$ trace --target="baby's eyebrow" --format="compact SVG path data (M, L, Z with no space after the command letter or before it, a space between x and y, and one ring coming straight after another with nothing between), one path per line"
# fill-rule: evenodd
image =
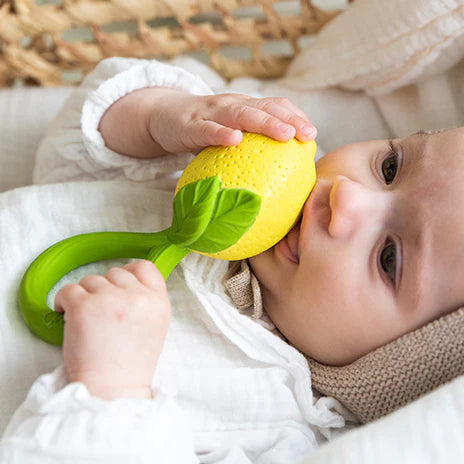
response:
M414 166L413 172L417 172L417 170L421 167L424 160L425 150L430 134L431 133L422 129L418 131L403 139L399 143L400 147L402 147L404 153L407 160L408 170Z
M407 286L401 288L406 292L417 307L420 306L421 299L425 294L424 287L426 280L424 277L426 267L424 264L426 257L428 237L428 227L422 227L409 233L410 235L407 247L405 243L403 259L403 276L407 276L407 279L402 277L402 282L407 282ZM430 133L425 130L420 130L403 139L398 143L403 153L404 175L402 176L403 182L408 182L414 176L420 176L427 156L427 145L430 140Z
M405 138L408 138L416 136L421 136L425 137L430 135L436 132L434 131L430 131L422 129L418 130L418 131L411 134L407 137Z
M449 130L449 128L440 128L442 129L434 130L427 130L421 129L411 135L411 136L418 135L430 135L440 133Z

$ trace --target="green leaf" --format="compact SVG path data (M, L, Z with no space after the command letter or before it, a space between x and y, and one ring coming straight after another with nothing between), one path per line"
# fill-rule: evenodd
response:
M173 201L173 221L168 236L170 242L182 247L186 247L196 240L202 235L208 224L212 216L221 184L219 176L216 176L205 179L201 179L183 186L176 195Z
M260 209L261 203L261 197L257 194L251 191L244 189L222 189L219 193L217 199L216 207L209 223L200 238L196 241L190 244L189 248L194 251L207 252L217 252L228 248L237 242L252 225L255 221Z

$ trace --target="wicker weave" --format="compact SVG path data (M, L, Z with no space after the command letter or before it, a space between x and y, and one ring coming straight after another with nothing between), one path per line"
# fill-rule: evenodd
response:
M308 0L71 0L36 2L32 0L0 0L0 86L9 86L19 79L27 84L47 86L76 83L102 59L111 56L167 59L183 53L195 52L204 54L210 65L227 79L244 75L262 78L281 76L291 57L298 49L299 39L312 35L337 14L336 10L326 11L316 7ZM276 41L284 42L287 50L271 56L263 53L263 46ZM249 50L249 59L238 59L230 56L234 49L240 48L243 56L243 46ZM79 40L73 40L73 36L80 36Z

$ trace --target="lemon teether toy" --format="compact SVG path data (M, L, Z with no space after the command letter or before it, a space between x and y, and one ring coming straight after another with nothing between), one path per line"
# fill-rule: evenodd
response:
M240 145L229 147L210 147L203 150L186 168L178 182L173 204L172 226L163 231L151 233L119 232L96 232L73 236L55 244L38 256L29 267L24 275L19 288L19 309L30 330L47 342L57 345L62 345L64 320L62 313L57 313L48 308L46 301L48 293L60 278L77 267L97 261L119 258L135 258L152 260L166 280L171 271L188 252L193 251L216 258L230 260L245 259L267 250L285 236L297 220L305 201L316 181L314 159L316 146L314 142L301 142L295 139L283 143L258 134L244 133Z

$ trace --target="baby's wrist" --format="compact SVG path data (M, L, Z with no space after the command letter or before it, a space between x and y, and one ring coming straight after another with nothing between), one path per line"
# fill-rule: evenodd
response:
M165 100L167 96L177 90L163 87L148 87L131 92L119 99L110 106L101 118L98 128L107 147L116 152L126 156L138 158L152 158L166 154L166 150L158 142L159 125L158 118L166 116L166 105Z
M90 386L85 385L91 396L95 396L103 399L109 401L119 399L153 399L153 394L152 390L150 386L136 387L111 387L100 386L98 387Z
M118 399L153 399L153 392L150 385L118 385L116 381L112 384L103 383L98 379L92 379L92 376L84 376L72 377L68 376L68 383L78 382L83 383L91 396L99 397L108 401Z
M168 111L176 107L176 105L166 105L166 100L171 96L176 96L182 93L187 93L180 89L165 87L159 87L157 88L152 88L145 90L152 95L152 100L149 106L149 110L146 114L144 123L147 131L151 139L152 143L159 145L164 148L160 140L164 136L166 135L166 130L163 124L166 120Z

